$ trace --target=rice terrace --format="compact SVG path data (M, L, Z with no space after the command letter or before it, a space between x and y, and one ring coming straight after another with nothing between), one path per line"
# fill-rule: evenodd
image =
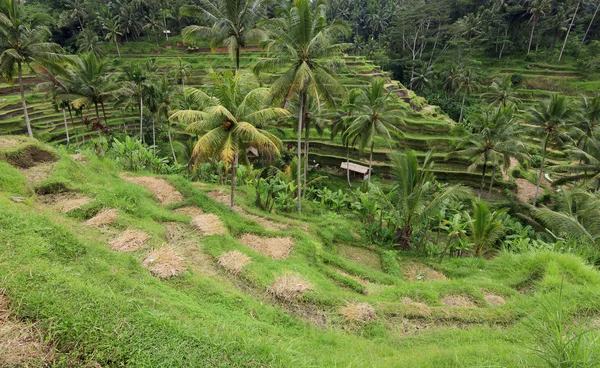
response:
M567 368L600 367L600 1L596 0L52 0L0 0L0 367L534 367Z

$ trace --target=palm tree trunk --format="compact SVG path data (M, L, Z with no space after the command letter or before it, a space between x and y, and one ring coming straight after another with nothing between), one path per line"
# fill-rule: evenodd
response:
M297 207L298 213L301 213L301 201L302 187L301 176L302 166L301 162L302 148L302 139L303 117L303 113L305 101L305 93L306 92L302 91L299 96L299 112L298 121L297 144Z
M543 174L543 170L545 162L547 146L547 142L549 137L548 133L544 139L542 149L542 160L538 177L538 181L536 185L536 189L534 198L533 203L533 207L536 207L537 200Z
M121 56L119 47L117 39L115 37L115 43L118 54L119 60L121 57Z
M234 200L236 181L236 176L237 172L239 155L239 151L236 149L234 160L234 162L232 166L231 179L231 185L230 206L230 211L233 211L234 205Z
M347 167L346 172L347 180L349 187L353 187L352 186L350 179L350 175L349 162L350 164L349 157L349 153L350 153L349 149L349 145L350 144L346 143L346 147L347 155L346 160L347 158Z
M236 48L236 71L239 70L240 70L240 48L239 43L237 43Z
M74 128L75 133L76 145L80 144L79 143L78 139L77 132L74 121L72 113L71 106L72 105L68 104L68 110L70 118L71 123Z
M155 123L155 119L152 119L152 126L153 144L153 154L156 155L156 136Z
M599 1L598 5L588 26L585 34L582 41L582 44L586 42L585 41L588 35L593 23L598 12L600 8L600 3Z
M309 151L310 129L310 125L309 121L305 121L305 143L304 148L305 152L304 156L305 160L304 165L303 191L303 197L304 199L306 195L307 185L308 172L309 160Z
M534 33L537 21L535 18L532 23L532 29L531 31L527 54L529 55L531 50L531 46L532 44Z
M95 109L96 117L98 122L100 121L100 117L98 103L95 103ZM102 130L98 129L98 137L100 140L101 136L101 131Z
M177 158L174 150L171 132L171 126L170 121L167 120L168 137L171 151L173 158L175 164L177 164Z
M462 100L460 114L459 119L459 123L462 122L463 118L463 114L464 108L466 97L466 93L463 93L463 98Z
M581 0L578 3L572 19L568 28L567 31L566 35L558 60L560 62L564 53L566 46L570 33L571 30L574 25L575 19L579 8L581 4Z
M480 189L479 192L478 199L481 199L481 195L484 189L485 181L485 177L487 166L487 158L486 156L484 163L482 173L482 177L480 185Z
M372 171L373 155L374 147L374 141L372 141L370 149L369 169L368 174L369 174L368 179L368 183L370 186L371 181Z
M67 148L70 144L69 130L68 126L66 114L66 110L64 107L62 110L64 124L65 128L67 144Z
M139 107L140 119L140 142L144 141L143 140L143 100L141 94L139 98L139 104L138 102Z
M30 138L33 138L33 135L31 125L29 118L27 106L25 98L25 94L23 82L22 77L22 64L20 60L17 62L18 66L18 75L20 90L21 102L23 110L27 131Z
M102 101L101 106L101 107L103 115L104 120L106 125L108 126L108 120L106 114L104 101L103 103Z
M488 192L488 199L491 198L492 190L494 182L496 172L497 168L497 166L494 166L493 168L491 180Z

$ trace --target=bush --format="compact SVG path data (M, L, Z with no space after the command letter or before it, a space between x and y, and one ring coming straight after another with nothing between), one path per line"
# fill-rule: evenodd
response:
M381 262L382 268L384 272L393 276L401 276L401 271L397 259L395 251L390 250L386 250L381 252Z
M511 75L511 82L514 87L521 85L523 81L523 77L521 74L515 73Z

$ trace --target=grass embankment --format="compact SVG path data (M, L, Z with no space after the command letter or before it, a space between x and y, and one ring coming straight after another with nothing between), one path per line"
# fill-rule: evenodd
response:
M565 304L572 319L595 315L600 308L600 274L573 256L545 253L518 255L502 254L491 260L448 257L443 263L393 251L378 252L362 238L361 224L345 215L327 212L307 202L305 214L267 214L253 208L253 188L240 187L236 213L212 198L226 199L226 188L195 185L180 177L170 175L160 186L148 189L123 178L113 161L90 156L71 158L63 149L53 150L25 139L15 143L13 138L0 140L0 276L12 316L38 325L56 350L55 363L59 366L97 364L104 366L351 366L399 367L516 366L523 362L538 363L527 348L535 343L525 324L541 312L540 297L554 292L562 280L566 281ZM177 276L160 280L144 268L150 250L172 246L188 270ZM293 240L293 247L288 257L271 258L256 244L244 244L244 235L253 233L257 242L275 236ZM148 234L146 244L133 253L122 253L111 249L111 242L129 228ZM230 251L240 251L252 260L235 275L218 266L217 258ZM190 225L190 221L209 214L224 228L224 235L205 235ZM302 294L292 287L292 298L281 299L279 277L290 274L300 277ZM376 313L363 321L347 319L357 302L369 304ZM100 228L88 227L89 220L108 207L119 214ZM69 211L58 211L57 201L83 197L92 200ZM161 204L153 194L159 190L177 192L176 203ZM30 170L49 164L47 176L32 177ZM172 228L178 229L184 236L172 237ZM22 196L23 202L15 202L12 196ZM30 153L40 151L49 151L51 155ZM15 168L16 163L30 168Z

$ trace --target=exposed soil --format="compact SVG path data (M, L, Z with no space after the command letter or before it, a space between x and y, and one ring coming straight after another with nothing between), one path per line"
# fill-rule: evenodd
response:
M28 169L43 163L47 163L57 161L57 158L50 152L39 148L35 146L28 146L22 150L13 154L9 155L7 158L7 162L16 167L22 169Z
M134 252L145 248L146 242L148 238L148 234L141 231L132 229L128 229L119 236L111 241L110 245L113 250L121 252Z
M82 207L87 204L91 203L94 199L80 195L80 194L72 192L68 192L66 193L62 193L46 195L39 197L39 201L54 210L63 213L67 213L71 211Z
M170 246L166 246L152 251L149 253L143 263L144 266L149 270L151 274L160 278L168 278L179 275L186 270L184 259Z
M288 237L274 237L272 238L262 237L252 234L245 234L238 240L244 245L254 250L255 251L273 259L284 259L289 256L293 248L294 242L292 238Z
M55 357L55 351L53 347L46 342L42 333L37 325L23 323L10 316L8 312L8 302L4 296L0 293L0 366L5 367L37 367L50 366Z
M87 220L83 225L90 227L102 228L109 225L114 223L118 216L118 209L105 209L100 211L97 215Z
M443 273L439 272L428 266L422 264L411 262L402 262L401 266L403 275L405 281L409 282L422 281L443 280L447 280L447 277Z
M202 214L197 216L192 219L191 224L199 230L202 234L206 236L215 235L222 235L226 234L226 230L221 220L217 215L211 214Z
M194 229L188 225L173 222L165 225L167 240L169 246L176 250L178 254L184 258L189 268L194 272L214 276L218 274L218 270L212 257L204 252L202 250L196 240L196 235Z
M380 271L382 270L381 265L381 260L379 255L375 252L365 248L352 246L348 245L339 245L338 249L338 253L341 257L346 259L352 262Z
M167 182L165 179L153 177L133 177L123 173L120 177L126 180L142 186L155 195L161 204L166 205L183 201L183 196L176 190L174 186Z
M527 203L531 203L535 197L536 185L532 183L526 179L522 178L514 178L517 185L517 197L523 202ZM541 185L545 187L552 188L552 183L550 183L543 174L541 182ZM515 158L511 158L510 161L509 171L517 167L518 162ZM510 179L508 173L503 172L503 180L507 181ZM543 190L540 190L540 193L543 193Z
M504 297L491 293L487 292L483 292L484 299L485 299L488 304L492 307L499 307L505 304L506 302L504 298Z
M444 305L452 307L476 307L476 304L469 298L465 296L459 295L449 295L441 298L440 300Z

